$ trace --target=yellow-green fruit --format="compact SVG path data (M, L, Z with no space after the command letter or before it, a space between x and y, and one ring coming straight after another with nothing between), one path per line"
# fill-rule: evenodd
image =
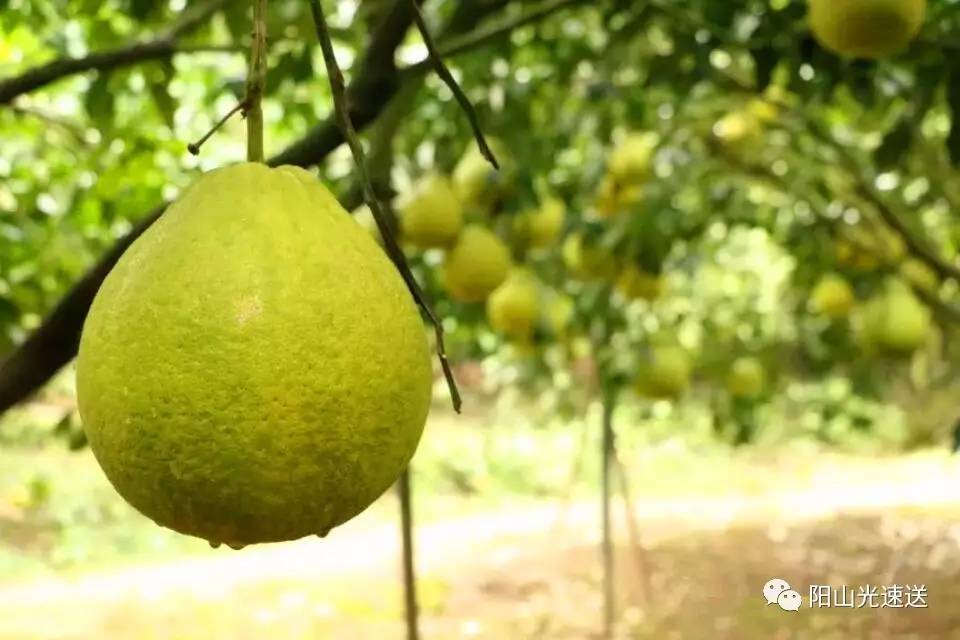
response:
M816 39L825 47L837 53L862 58L877 58L897 53L906 47L919 31L923 23L926 10L926 0L810 0L809 13L810 26Z
M919 301L903 282L893 282L882 292L866 303L858 315L858 340L867 350L878 349L896 354L910 353L924 344L930 332L930 310Z
M855 301L854 293L848 282L840 276L835 274L826 274L816 283L809 300L811 310L830 318L841 318L847 316L852 309Z
M936 272L926 263L914 258L907 258L900 266L899 273L904 280L912 284L922 291L930 293L936 293L940 287L940 279Z
M616 290L625 298L629 300L643 299L648 301L657 299L663 292L663 278L659 275L646 272L635 265L631 264L622 270L615 284Z
M538 249L550 248L556 242L563 230L566 212L566 207L563 201L554 197L548 197L540 204L539 208L524 213L519 216L517 224L519 233L529 248Z
M446 177L438 174L428 174L418 181L408 199L401 205L400 220L403 239L421 249L442 248L452 245L458 237L463 225L463 214L461 202L455 193L451 183Z
M690 358L686 351L680 347L676 346L661 345L652 348L649 359L642 368L636 384L638 391L643 395L655 398L670 398L678 396L684 392L689 386L692 368Z
M464 302L477 302L485 300L506 278L511 266L511 260L508 248L493 232L479 225L466 225L453 249L445 256L442 274L444 287L452 298Z
M725 148L733 152L747 152L757 147L761 142L763 130L762 124L758 116L748 109L743 109L729 113L716 122L713 130L715 135Z
M595 201L595 208L598 218L608 219L626 211L633 205L641 201L643 197L643 189L641 185L621 185L611 174L606 173L599 183Z
M887 264L895 264L902 260L906 254L906 246L902 237L884 225L874 225L870 226L858 224L847 228L844 236L837 239L834 244L837 264L857 270L869 272Z
M566 295L561 294L553 297L547 306L545 313L545 322L552 335L560 338L565 337L573 319L575 311L575 305L572 299Z
M490 296L487 301L487 312L488 320L492 328L509 337L524 340L531 336L537 323L539 312L539 286L534 276L524 269L518 268L512 270L508 277Z
M657 144L657 135L650 132L630 132L612 150L608 159L607 166L608 173L618 185L622 186L636 184L644 181L649 177L653 155Z
M761 98L754 98L748 102L746 109L746 113L755 118L758 123L763 124L768 124L776 121L779 116L779 109L775 103L770 100ZM776 95L775 91L769 93ZM770 88L774 88L772 84Z
M584 280L596 280L610 278L616 273L616 261L613 255L601 247L587 241L580 232L574 232L567 237L562 248L562 257L565 267L574 277Z
M485 209L492 207L508 193L515 177L516 169L513 159L505 145L495 137L486 139L500 166L499 171L483 156L476 144L472 142L456 165L453 172L453 183L457 194L463 203L478 206Z
M209 172L192 185L120 258L95 297L81 335L77 368L78 405L92 451L115 488L133 506L166 528L233 546L322 535L361 512L395 482L417 447L430 403L432 379L429 348L419 314L402 279L382 250L310 173L298 168L245 163Z
M740 357L733 362L727 378L727 388L730 394L736 397L748 398L757 396L762 392L766 381L766 375L764 367L755 357Z

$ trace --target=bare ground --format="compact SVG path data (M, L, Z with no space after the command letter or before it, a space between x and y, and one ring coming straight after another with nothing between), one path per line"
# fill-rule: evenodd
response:
M960 525L959 468L924 466L907 459L863 466L826 467L811 476L804 490L783 491L776 485L757 495L732 495L714 498L640 499L634 504L642 546L632 545L621 509L617 513L618 638L960 638ZM325 538L233 551L224 548L197 558L26 582L0 582L0 640L217 640L386 639L403 637L397 528L363 515ZM545 502L533 507L512 507L419 526L417 546L423 638L584 639L597 637L601 618L597 504ZM926 584L929 593L927 609L802 610L791 614L763 604L759 588L771 577L785 578L804 594L811 583L839 585Z

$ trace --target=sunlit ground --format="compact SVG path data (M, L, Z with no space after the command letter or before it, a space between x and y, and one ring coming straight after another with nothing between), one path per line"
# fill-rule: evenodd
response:
M787 448L774 455L758 448L735 453L718 448L693 449L676 441L632 447L624 445L638 534L630 536L622 500L617 501L618 638L959 638L960 556L960 464L945 452L929 451L893 458L825 454L806 447ZM4 640L62 639L201 640L213 639L402 638L403 634L395 501L392 493L329 537L235 551L219 549L161 530L128 509L104 481L91 456L50 449L5 451L0 483L0 637ZM549 429L497 433L499 469L482 468L466 454L480 446L477 429L434 420L416 462L417 555L424 638L592 638L601 628L598 509L593 437L582 439L575 428L553 434ZM846 609L785 611L765 606L759 589L772 576L785 579L806 596L808 584L850 585L925 584L929 592L927 609Z

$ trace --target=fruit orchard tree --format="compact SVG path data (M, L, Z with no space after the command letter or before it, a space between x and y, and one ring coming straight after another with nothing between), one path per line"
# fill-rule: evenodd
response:
M783 389L784 381L841 372L866 394L904 376L934 384L953 379L958 318L960 172L960 8L948 0L794 0L694 3L555 0L427 0L421 7L441 54L471 103L500 167L496 171L477 149L470 121L448 86L434 75L409 0L325 2L335 47L345 69L350 115L366 146L374 191L387 203L392 227L445 328L452 361L486 360L494 374L509 364L509 385L555 392L558 406L575 400L591 378L641 397L674 398L702 388L722 415L743 413ZM91 301L120 255L200 173L244 158L243 121L235 116L193 155L186 150L244 98L250 37L250 3L230 0L74 2L7 0L0 15L0 399L0 411L27 398L74 356ZM313 169L379 241L334 114L332 97L307 2L271 0L266 16L267 48L263 109L267 162Z

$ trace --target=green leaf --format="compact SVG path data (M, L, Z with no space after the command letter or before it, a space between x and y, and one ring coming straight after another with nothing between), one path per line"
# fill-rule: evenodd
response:
M88 90L84 100L84 106L87 112L98 128L108 130L112 128L115 115L114 97L109 88L110 73L99 72L96 78Z
M905 116L900 118L896 125L884 136L882 142L875 151L874 158L878 168L882 171L890 170L898 166L905 153L911 145L914 127L910 118Z
M145 20L157 11L161 4L158 0L130 0L130 13L132 17L139 21Z
M952 114L950 131L947 140L947 146L951 160L955 164L960 164L960 83L960 66L955 65L952 69L948 77L946 86L947 102Z
M768 87L771 81L773 72L779 60L777 50L770 46L762 46L762 47L751 49L750 54L753 60L755 68L755 77L756 87L758 91L762 91Z
M244 38L249 37L252 27L248 3L234 3L229 9L225 9L223 13L226 21L227 27L235 40L240 41Z
M175 72L172 62L166 61L156 66L152 73L148 73L149 81L149 88L154 104L168 127L172 129L174 125L174 114L178 105L169 92L169 84Z

